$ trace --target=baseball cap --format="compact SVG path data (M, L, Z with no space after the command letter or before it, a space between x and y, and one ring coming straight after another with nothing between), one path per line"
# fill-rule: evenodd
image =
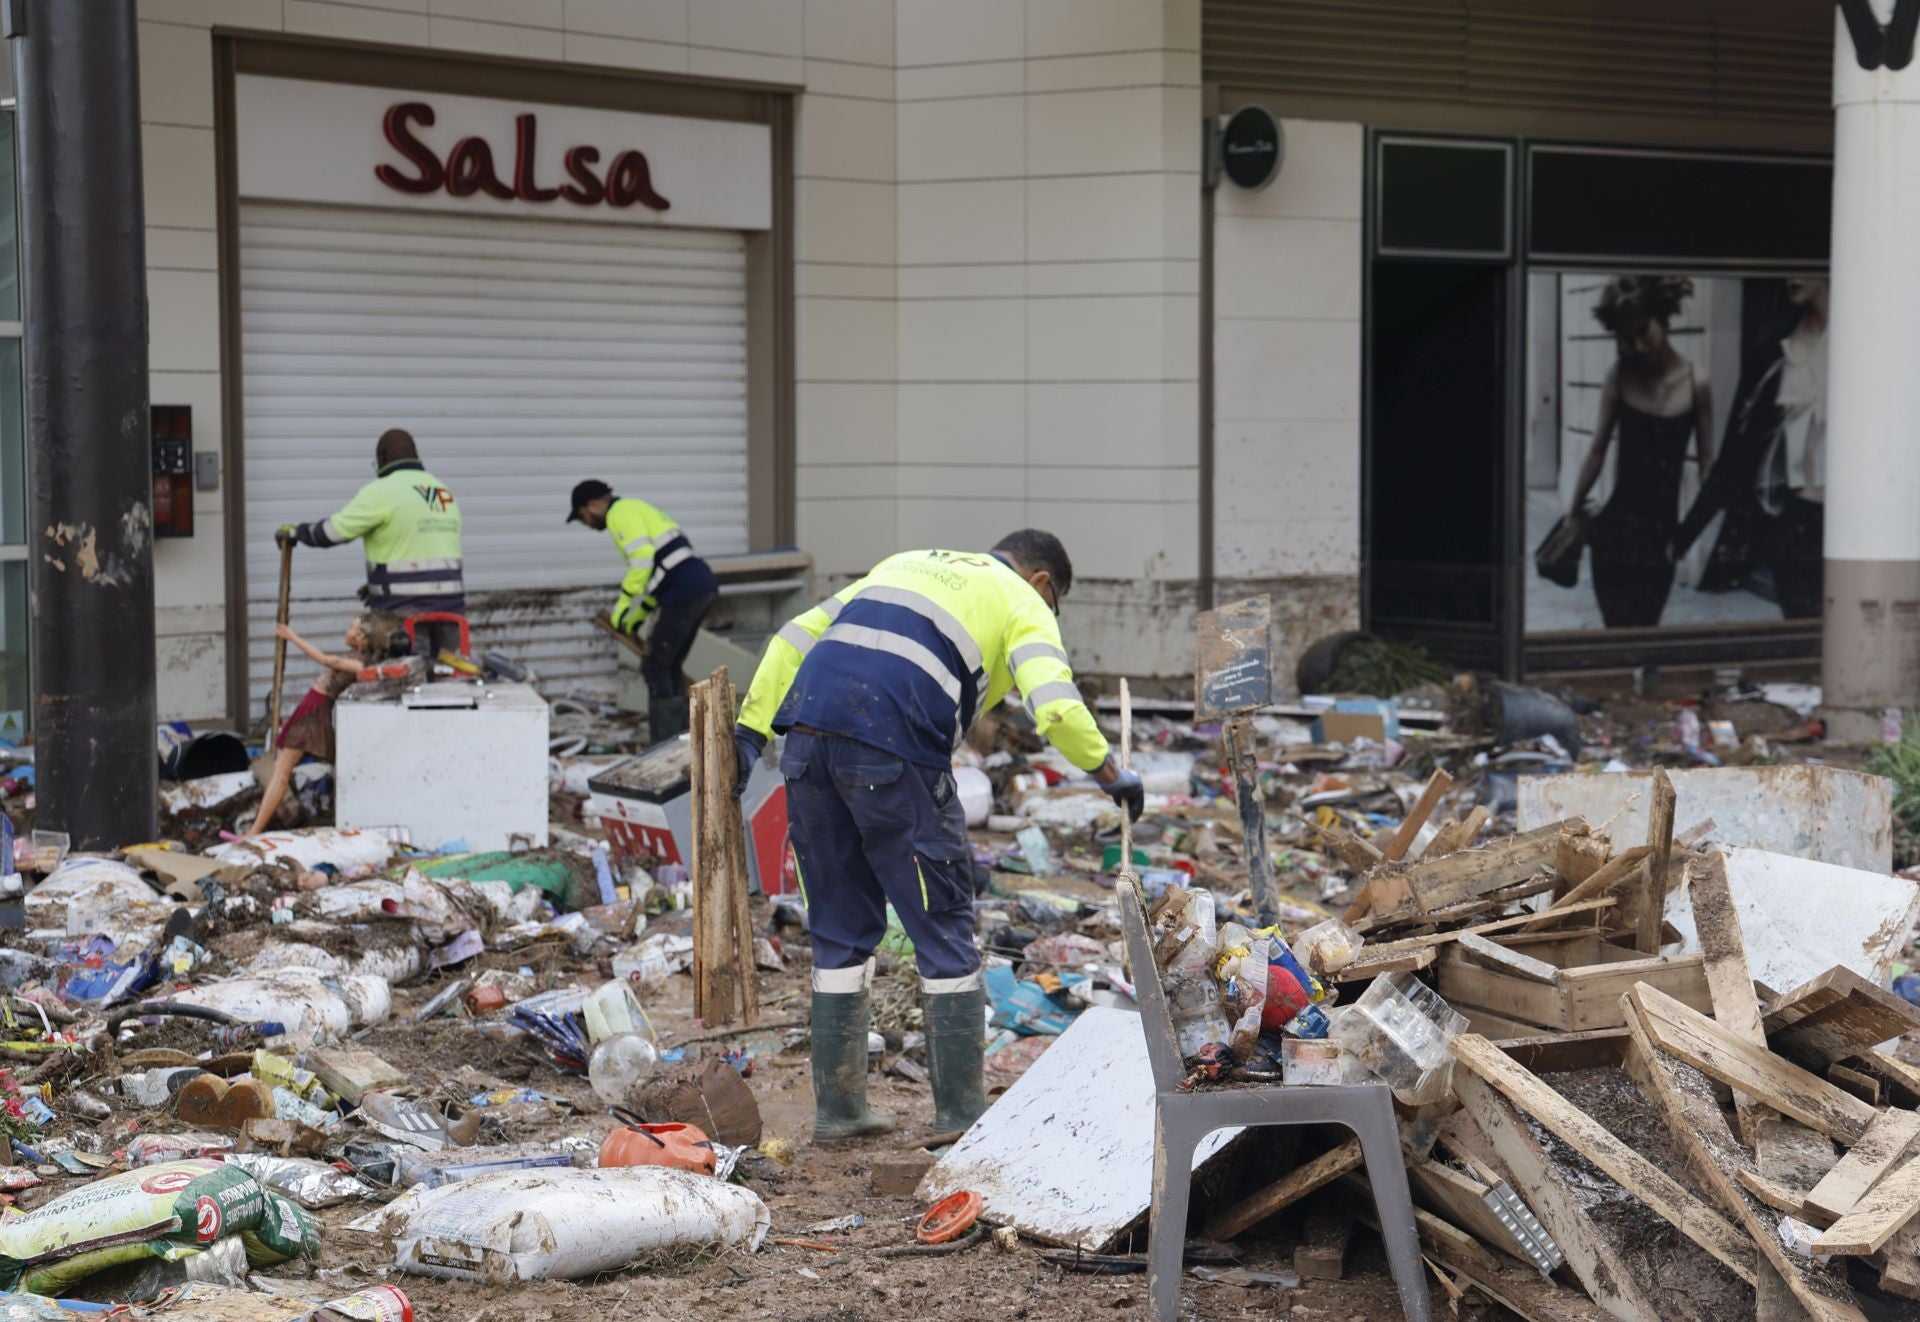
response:
M585 504L592 500L613 495L612 489L605 483L599 480L589 479L576 484L572 491L567 522L579 521L580 511Z

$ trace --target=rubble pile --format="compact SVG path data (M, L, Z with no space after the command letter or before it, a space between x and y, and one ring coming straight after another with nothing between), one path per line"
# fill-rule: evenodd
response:
M325 824L330 767L302 767L301 827L232 839L258 794L250 754L174 733L162 839L86 856L31 826L31 748L7 751L12 878L0 881L0 1136L0 1316L58 1317L52 1296L158 1317L293 1319L572 1316L638 1289L667 1314L726 1290L773 1315L864 1281L931 1318L1141 1307L1154 1186L1154 1091L1120 901L1140 895L1186 1090L1388 1088L1437 1299L1484 1295L1527 1317L1751 1316L1757 1297L1790 1297L1818 1317L1892 1316L1920 1295L1920 1164L1914 1006L1887 989L1905 972L1920 889L1897 873L1888 782L1836 766L1804 765L1806 716L1732 684L1703 700L1593 708L1533 690L1457 682L1387 698L1330 698L1250 713L1251 765L1184 701L1134 703L1131 760L1149 808L1124 844L1118 809L1007 707L979 721L952 767L973 836L976 930L986 968L988 1113L964 1134L934 1134L913 946L895 918L879 954L868 1086L906 1121L899 1135L835 1149L810 1144L806 897L786 850L778 775L763 765L746 791L747 936L730 957L753 990L747 1021L695 1017L698 885L682 854L697 773L685 743L647 748L636 725L590 703L555 703L548 847L493 851ZM1397 1299L1365 1227L1371 1173L1344 1131L1315 1128L1220 1133L1197 1154L1186 1287L1207 1315L1255 1308L1391 1316ZM1257 797L1272 901L1257 899L1242 785Z
M1645 841L1569 817L1468 849L1449 825L1409 860L1398 849L1422 829L1416 807L1369 868L1344 914L1293 936L1219 921L1207 893L1169 886L1147 910L1154 968L1191 1090L1373 1084L1392 1090L1406 1170L1366 1171L1357 1140L1330 1135L1297 1147L1256 1183L1250 1157L1202 1159L1220 1194L1196 1208L1210 1238L1233 1240L1291 1208L1304 1219L1291 1279L1340 1271L1354 1222L1370 1215L1369 1179L1408 1181L1422 1253L1450 1299L1476 1290L1527 1318L1743 1317L1800 1309L1817 1318L1920 1314L1920 1053L1912 1045L1920 1010L1885 987L1920 914L1920 886L1885 873L1722 842L1746 837L1708 822L1675 836L1684 812L1665 771L1602 785L1547 778L1530 798L1610 794L1616 831L1636 798ZM1818 771L1800 809L1862 795L1879 806L1865 818L1784 826L1781 777L1746 771L1706 772L1772 830L1791 829L1803 853L1841 856L1887 849L1887 785L1854 772ZM1031 1188L1011 1187L993 1213L1045 1217ZM1418 802L1437 802L1447 774L1437 771ZM1368 848L1351 835L1335 842L1350 857ZM1827 965L1829 937L1845 957Z

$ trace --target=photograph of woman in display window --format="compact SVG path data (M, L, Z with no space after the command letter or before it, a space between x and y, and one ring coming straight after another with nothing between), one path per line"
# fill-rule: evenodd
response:
M1762 327L1743 356L1741 381L1729 419L1720 460L1710 470L1675 536L1675 558L1684 556L1719 511L1726 513L1698 587L1710 593L1743 590L1776 602L1783 619L1819 616L1823 605L1823 512L1825 463L1828 283L1823 277L1795 277L1784 281L1750 280L1744 284L1749 316Z
M1590 522L1587 532L1593 592L1606 628L1658 626L1673 586L1681 526L1681 481L1689 449L1697 446L1700 472L1712 469L1713 407L1707 374L1672 345L1669 325L1694 290L1692 280L1679 276L1635 275L1608 280L1592 314L1615 340L1616 357L1602 385L1596 427L1570 501L1570 517L1578 517L1603 471L1610 446L1618 446L1612 495Z

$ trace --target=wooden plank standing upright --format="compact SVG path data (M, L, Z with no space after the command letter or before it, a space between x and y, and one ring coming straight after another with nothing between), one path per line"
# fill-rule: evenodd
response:
M1657 954L1660 950L1673 841L1676 794L1667 774L1664 769L1655 772L1652 800L1649 812L1649 831L1647 845L1650 851L1645 897L1639 910L1636 931L1636 948L1646 954Z
M735 754L732 732L735 711L733 687L726 667L719 667L707 680L690 687L690 712L693 847L690 868L693 886L695 1015L707 1024L725 1024L741 1013L749 1026L759 1018L753 974L755 968L744 849L744 829L738 801L734 798Z
M1763 1049L1767 1045L1736 911L1734 907L1722 855L1713 854L1688 867L1689 895L1705 961L1705 970L1715 1020L1733 1034ZM1772 1118L1774 1113L1744 1093L1734 1093L1740 1133L1750 1146L1756 1144L1758 1122Z
M1130 770L1132 711L1129 681L1124 677L1119 680L1120 725L1119 766L1123 771ZM1132 818L1123 805L1120 816L1121 842L1121 858L1117 877L1129 880L1137 880L1134 868L1132 840Z
M287 641L276 636L267 743L269 762L278 738L280 728L287 647ZM291 569L294 542L290 537L282 540L279 547L280 555L276 623L283 626L290 622L290 591Z

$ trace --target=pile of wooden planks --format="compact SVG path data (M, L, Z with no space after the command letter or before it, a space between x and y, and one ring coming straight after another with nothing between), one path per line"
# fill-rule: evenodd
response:
M1379 848L1348 920L1375 936L1338 978L1345 1001L1374 973L1412 969L1471 1021L1455 1041L1451 1096L1402 1114L1404 1153L1423 1246L1436 1281L1455 1305L1477 1292L1532 1320L1808 1318L1840 1322L1920 1315L1920 1071L1895 1045L1920 1031L1920 1009L1844 966L1778 993L1753 981L1722 857L1674 844L1672 788L1656 777L1648 840L1620 848L1576 819L1473 850L1442 833L1413 861ZM1319 1272L1339 1269L1333 1227L1368 1217L1364 1166L1350 1143L1303 1153L1298 1167L1265 1189L1242 1193L1209 1223L1209 1234L1234 1236L1290 1204L1304 1217L1302 1251ZM1673 887L1676 919L1690 906L1700 951L1682 956L1663 917ZM1350 836L1333 842L1350 859L1374 847ZM1509 911L1518 895L1547 896L1542 910Z

